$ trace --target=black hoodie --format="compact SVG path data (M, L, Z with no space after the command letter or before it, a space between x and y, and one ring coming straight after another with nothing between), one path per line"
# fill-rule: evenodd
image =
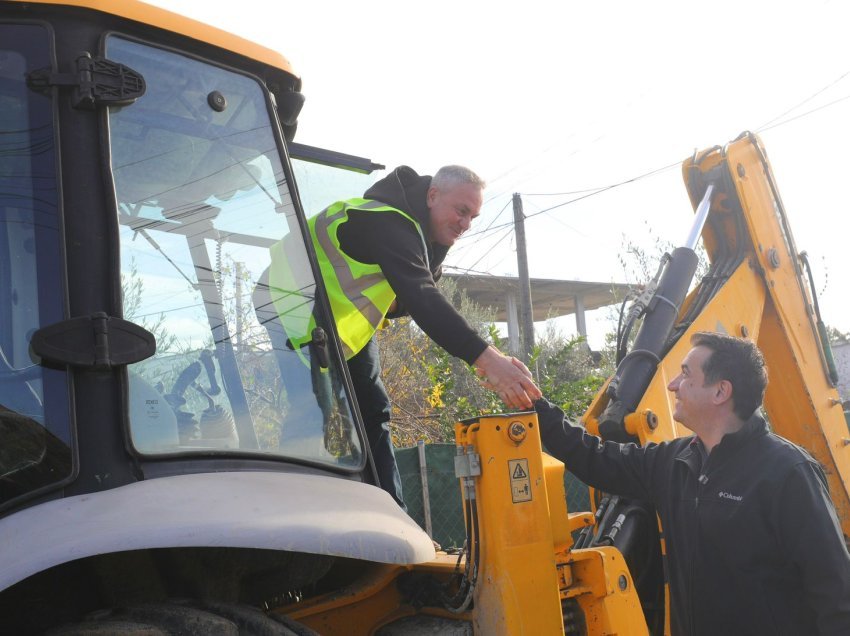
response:
M455 309L435 286L442 273L441 266L449 248L429 240L430 216L425 198L431 182L431 176L421 176L408 166L400 166L373 185L365 193L363 197L380 201L405 212L418 221L426 238L427 254L423 253L423 244L416 229L411 222L398 214L355 211L349 211L349 220L340 226L338 234L341 249L353 259L370 264L378 264L397 297L399 307L390 317L397 317L408 314L427 335L450 354L472 364L488 345Z
M850 558L836 513L828 495L826 477L818 464L803 449L768 431L765 421L755 414L740 431L726 434L703 462L694 436L640 446L604 441L571 424L560 410L543 399L535 403L544 447L582 481L603 491L653 502L664 529L671 602L671 633L675 636L844 636L850 633Z

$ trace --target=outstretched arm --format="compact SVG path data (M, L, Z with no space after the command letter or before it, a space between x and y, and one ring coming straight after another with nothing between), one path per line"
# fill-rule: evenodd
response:
M664 488L664 479L657 476L658 472L664 470L663 454L667 449L666 445L651 444L645 447L640 447L633 443L623 444L607 441L588 433L581 427L572 425L561 410L542 398L535 403L543 443L549 453L564 463L566 468L585 483L593 487L610 493L643 500L656 501L657 490Z
M534 402L542 397L540 390L533 382L531 373L523 363L515 358L503 354L492 346L488 346L475 361L474 366L485 387L497 392L508 408L521 409L531 409Z
M532 403L542 395L531 379L531 374L521 362L504 355L486 342L442 294L437 287L420 237L412 223L398 215L379 215L354 211L341 232L341 244L344 250L357 260L378 264L397 296L398 303L392 310L393 317L401 310L406 311L427 335L450 354L474 366L480 376L485 377L485 386L497 392L506 405L513 409L531 409Z

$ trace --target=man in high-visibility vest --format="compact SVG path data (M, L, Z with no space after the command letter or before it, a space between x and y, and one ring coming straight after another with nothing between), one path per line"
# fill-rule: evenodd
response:
M485 183L473 171L461 166L444 166L433 177L420 175L403 165L370 187L362 197L336 202L309 220L308 225L362 415L380 483L403 508L402 489L389 429L391 414L390 401L382 381L379 354L374 335L385 319L409 314L419 327L447 352L473 365L488 387L494 389L509 408L528 409L541 395L524 364L503 354L483 340L436 287L446 253L480 213ZM301 346L297 335L289 334L295 348ZM302 329L305 342L310 340L309 331Z

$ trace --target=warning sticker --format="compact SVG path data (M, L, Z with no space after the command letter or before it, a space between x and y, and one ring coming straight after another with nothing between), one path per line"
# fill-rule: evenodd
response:
M532 497L528 469L528 459L519 459L517 460L509 460L509 467L512 501L515 503L531 501Z

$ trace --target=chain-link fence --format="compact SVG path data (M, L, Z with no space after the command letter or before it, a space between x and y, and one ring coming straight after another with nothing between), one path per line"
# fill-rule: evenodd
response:
M455 444L428 444L424 446L425 468L432 533L431 537L444 548L461 547L466 539L459 482L454 473ZM423 483L419 449L415 446L396 450L396 457L402 479L403 495L409 514L423 529L427 529L423 499Z
M430 515L431 537L444 548L462 547L465 539L464 521L459 483L454 473L454 457L456 452L454 444L425 444L421 450L417 446L401 449L396 449L395 453L402 481L403 495L409 514L422 528L427 530L425 507L423 500L423 490L427 488ZM568 510L574 512L590 510L588 488L569 472L565 471L565 485ZM420 456L424 456L425 470L421 468ZM423 489L423 481L427 483Z

